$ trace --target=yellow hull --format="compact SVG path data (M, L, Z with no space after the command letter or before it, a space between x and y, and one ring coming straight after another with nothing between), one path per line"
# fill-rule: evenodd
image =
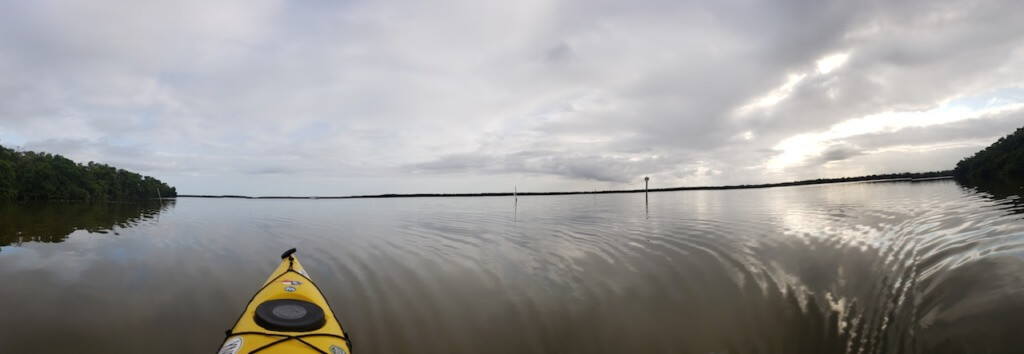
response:
M218 354L264 353L269 354L282 353L293 354L306 353L351 354L351 345L342 327L322 294L294 256L292 248L282 256L282 262L248 304L236 324L228 331L227 336Z

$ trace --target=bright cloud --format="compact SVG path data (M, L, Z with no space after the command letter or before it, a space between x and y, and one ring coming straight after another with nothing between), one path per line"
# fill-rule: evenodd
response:
M966 120L974 120L1006 113L1024 113L1024 101L974 109L968 107L948 104L926 111L894 112L885 112L840 122L824 132L799 134L786 139L777 144L773 149L781 153L766 162L766 167L776 171L807 162L834 146L845 143L844 139L862 135L885 133L893 133L906 128L943 125ZM899 150L919 150L940 149L950 146L949 141L939 143L914 146L898 145L877 149L876 152ZM951 143L956 146L962 143Z
M817 72L820 74L827 74L840 67L846 62L848 58L848 54L844 53L840 53L836 54L833 54L820 59L816 62Z
M788 77L786 82L771 91L765 95L755 99L752 103L742 106L737 111L738 115L743 116L748 114L755 109L762 108L767 108L775 105L787 98L792 94L793 90L803 79L807 77L807 74L790 74Z

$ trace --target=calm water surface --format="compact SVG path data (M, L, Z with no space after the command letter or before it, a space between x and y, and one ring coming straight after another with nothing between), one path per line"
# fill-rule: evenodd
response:
M1024 204L1017 195L969 190L949 181L919 183L869 183L746 190L652 193L646 206L643 194L520 197L517 206L510 197L337 200L273 200L185 199L159 204L19 204L0 207L0 353L214 353L249 298L276 266L280 252L293 246L349 331L356 353L1018 353L1024 350Z

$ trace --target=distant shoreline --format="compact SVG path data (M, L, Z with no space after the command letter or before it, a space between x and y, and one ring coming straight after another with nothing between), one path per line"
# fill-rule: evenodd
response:
M812 185L852 182L918 182L936 180L953 179L952 170L944 171L920 173L906 173L809 180L775 183L745 185L650 188L648 192L663 192L697 190L717 190L750 189ZM434 197L480 197L511 196L515 195L528 196L572 195L601 194L642 193L645 189L629 189L627 190L580 191L550 192L521 192L517 193L507 192L485 193L452 193L448 194L438 193L390 194L338 196L256 196L234 195L199 195L179 194L176 198L220 198L243 199L359 199L382 198L411 198Z

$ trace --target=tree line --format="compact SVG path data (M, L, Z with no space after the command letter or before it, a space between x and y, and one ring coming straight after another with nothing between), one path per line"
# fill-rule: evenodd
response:
M18 151L0 146L0 201L70 200L109 201L129 201L162 197L176 197L176 189L154 178L106 165L92 162L81 164L59 155L29 151Z
M958 162L954 170L954 176L960 182L972 184L990 183L996 181L1024 181L1024 127L1018 129L1013 133L1001 138L990 146Z

